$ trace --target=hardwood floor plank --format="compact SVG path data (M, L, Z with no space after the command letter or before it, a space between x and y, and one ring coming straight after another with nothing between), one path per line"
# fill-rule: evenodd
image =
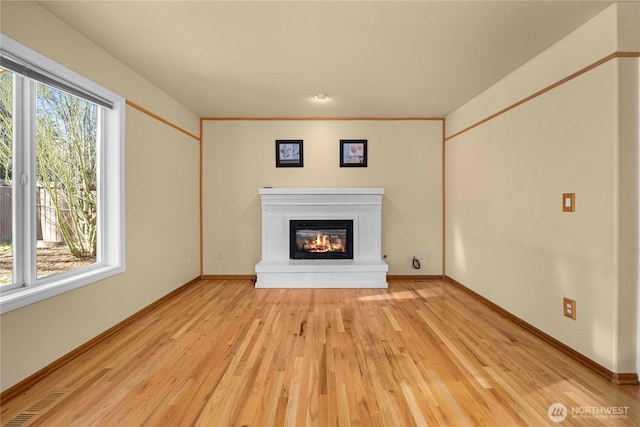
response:
M546 342L505 318L457 287L438 280L412 280L408 278L390 280L389 289L255 289L250 280L204 280L189 287L50 374L25 392L2 404L0 414L2 426L22 414L53 390L64 390L64 395L22 425L26 426L286 426L525 426L554 425L546 412L553 403L563 403L568 410L564 426L631 426L640 424L640 387L614 385ZM624 408L624 418L587 417L586 411Z

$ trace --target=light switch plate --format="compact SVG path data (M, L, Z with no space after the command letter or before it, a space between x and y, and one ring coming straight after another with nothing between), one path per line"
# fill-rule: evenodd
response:
M563 212L575 212L575 193L563 193L562 198L562 208Z

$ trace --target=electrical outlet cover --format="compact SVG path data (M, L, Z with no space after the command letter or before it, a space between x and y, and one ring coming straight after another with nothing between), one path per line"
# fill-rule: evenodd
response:
M563 315L570 318L574 320L576 320L576 303L574 300L564 297L563 300Z

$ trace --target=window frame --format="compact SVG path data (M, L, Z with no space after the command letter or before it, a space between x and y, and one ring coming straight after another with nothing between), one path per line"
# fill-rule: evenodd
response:
M35 278L35 241L32 237L35 230L35 97L29 101L30 92L35 93L35 81L14 72L14 197L13 216L14 238L14 277L19 285L3 289L0 295L0 314L8 312L113 276L126 271L125 242L125 122L126 102L124 98L67 68L13 40L0 33L0 45L2 52L25 61L54 76L97 95L113 104L113 109L98 106L99 124L98 145L100 151L98 169L98 242L96 263L39 279ZM20 176L26 174L27 184L22 186Z

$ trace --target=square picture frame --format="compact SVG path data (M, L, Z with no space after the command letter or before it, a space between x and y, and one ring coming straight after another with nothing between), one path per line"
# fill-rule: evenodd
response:
M303 167L303 140L275 140L276 160L276 167Z
M340 141L340 167L367 167L367 139L345 139Z

